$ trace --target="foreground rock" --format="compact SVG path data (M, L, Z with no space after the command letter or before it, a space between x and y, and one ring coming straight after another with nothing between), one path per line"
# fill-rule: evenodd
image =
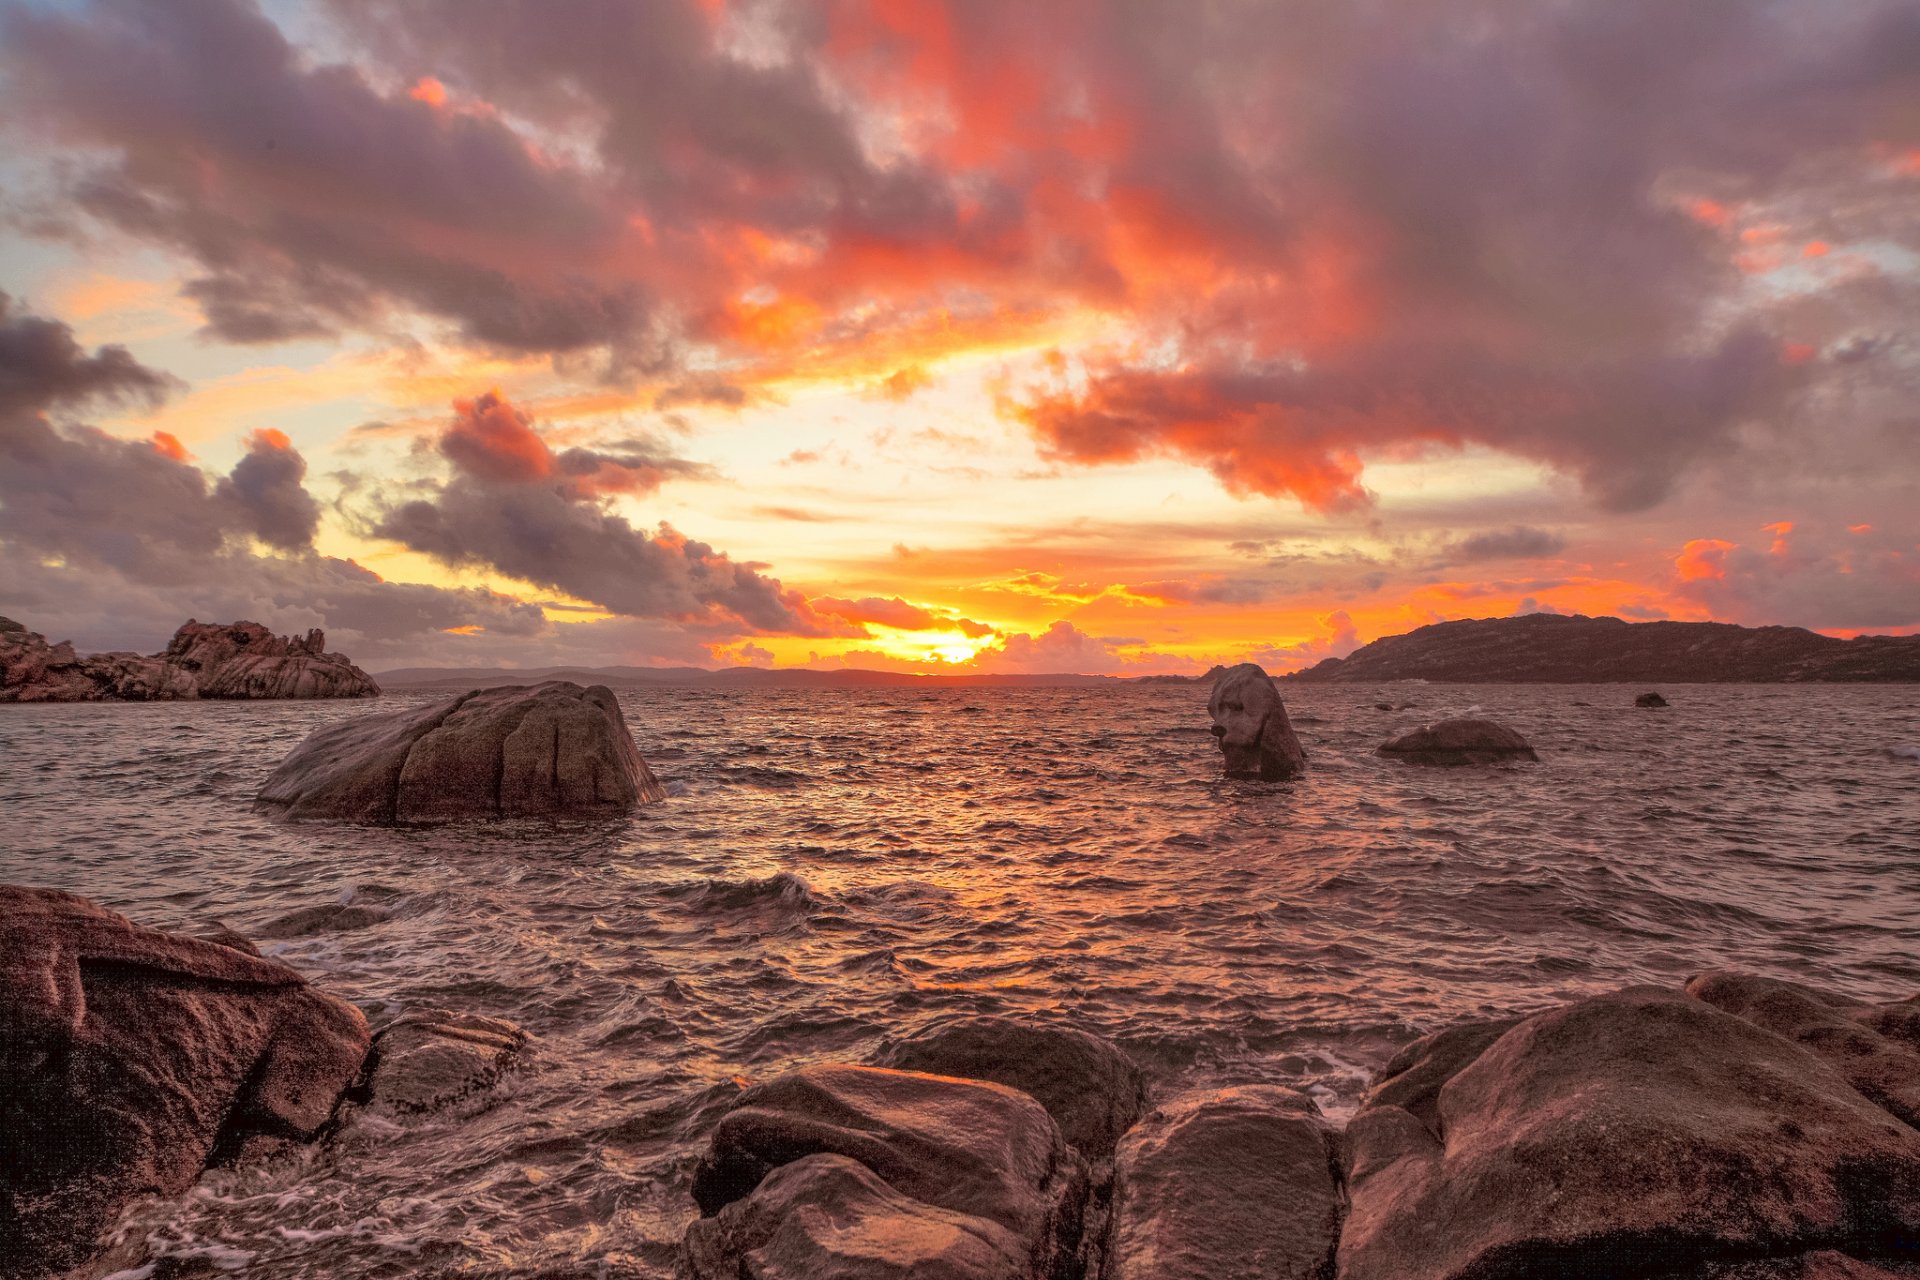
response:
M717 1127L692 1189L704 1216L686 1233L685 1254L696 1280L736 1280L738 1276L951 1277L955 1280L1023 1280L1061 1275L1071 1267L1086 1184L1083 1167L1044 1108L1025 1093L991 1083L867 1067L819 1065L746 1090Z
M561 815L619 811L666 795L639 755L613 694L605 687L554 682L477 690L425 708L357 717L315 730L269 776L257 799L295 819L330 819L377 824L441 822L472 818Z
M120 651L79 657L69 641L49 646L44 637L11 620L0 617L0 702L141 701L208 699L326 698L377 696L378 684L341 654L324 652L325 635L315 628L302 637L278 637L258 623L241 621L229 625L188 623L181 627L163 652L149 657Z
M1158 1106L1120 1145L1112 1213L1112 1244L1104 1280L1158 1280L1162 1277L1204 1277L1208 1280L1317 1280L1328 1273L1338 1236L1342 1199L1335 1175L1334 1135L1312 1101L1297 1091L1277 1086L1249 1085L1184 1094Z
M1146 1080L1129 1056L1110 1042L1072 1028L1042 1026L1000 1018L962 1018L891 1046L879 1057L879 1065L903 1070L998 1083L1027 1093L1046 1108L1067 1141L1091 1161L1110 1157L1122 1134L1134 1125L1146 1106Z
M1375 754L1412 763L1447 766L1488 764L1516 760L1538 760L1536 752L1519 733L1505 726L1484 719L1449 719L1404 734L1380 746Z
M1246 663L1225 670L1213 685L1208 705L1213 724L1211 730L1224 754L1226 775L1278 780L1297 777L1306 770L1306 756L1292 728L1278 690L1266 672L1256 664Z
M1658 692L1651 691L1640 695L1635 699L1635 706L1642 708L1664 708L1669 706L1668 701Z
M1681 993L1635 987L1518 1021L1496 1035L1445 1033L1402 1055L1400 1076L1418 1073L1417 1085L1385 1078L1347 1131L1349 1211L1337 1254L1340 1280L1494 1280L1545 1275L1842 1276L1851 1262L1823 1263L1821 1251L1867 1258L1920 1243L1920 1134L1862 1095L1829 1060L1753 1023Z
M522 1064L528 1041L525 1032L510 1022L472 1014L427 1011L409 1012L382 1029L374 1040L368 1089L370 1106L378 1111L401 1115L435 1112L485 1099L502 1078Z
M126 1204L143 1195L178 1195L190 1187L210 1161L236 1155L257 1139L312 1139L359 1072L369 1043L367 1025L357 1009L311 989L296 971L233 946L146 930L88 901L55 891L0 886L0 1178L0 1254L10 1278L45 1277L85 1263Z

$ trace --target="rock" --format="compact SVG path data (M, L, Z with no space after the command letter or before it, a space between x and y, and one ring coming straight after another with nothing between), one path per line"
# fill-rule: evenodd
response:
M1685 1280L1912 1280L1920 1275L1920 1262L1891 1259L1864 1260L1833 1250L1816 1250L1786 1257L1755 1259L1711 1264L1687 1276Z
M613 694L606 687L552 681L533 686L505 686L475 691L423 708L368 715L335 723L314 731L280 763L257 797L291 819L332 819L369 823L425 823L480 818L613 812L665 798L665 792L639 755Z
M1158 1106L1120 1143L1112 1213L1113 1227L1104 1280L1157 1280L1161 1277L1204 1277L1208 1280L1315 1280L1330 1273L1342 1209L1342 1194L1335 1177L1334 1135L1310 1098L1295 1090L1266 1084L1185 1093Z
M1146 1104L1146 1078L1130 1058L1114 1044L1076 1029L1043 1026L999 1018L968 1018L938 1026L923 1034L891 1045L878 1057L878 1065L927 1074L989 1081L1020 1090L1042 1103L1067 1141L1091 1161L1110 1157L1121 1135L1137 1121Z
M1449 719L1410 732L1393 739L1379 747L1376 754L1413 763L1450 766L1486 764L1510 760L1538 760L1535 750L1516 731L1491 721L1480 719Z
M311 1139L359 1072L369 1044L365 1020L353 1006L315 991L293 969L217 943L144 929L84 899L53 891L0 885L0 1083L0 1253L15 1280L49 1276L84 1263L127 1203L142 1195L179 1195L192 1185L211 1160L226 1158L259 1137Z
M689 1226L683 1244L692 1280L738 1280L742 1277L850 1280L1029 1280L1033 1275L1024 1241L994 1222L916 1200L899 1192L860 1162L834 1154L814 1154L774 1169L752 1194Z
M1640 695L1635 699L1635 706L1643 708L1663 708L1669 706L1668 702L1660 693L1651 691Z
M1350 1209L1337 1254L1340 1280L1496 1280L1543 1275L1679 1275L1729 1258L1782 1258L1823 1249L1866 1255L1920 1232L1920 1134L1869 1102L1820 1056L1746 1021L1681 994L1641 986L1523 1019L1444 1079L1426 1074L1432 1124L1423 1121L1407 1097L1371 1096L1348 1129ZM1432 1051L1469 1059L1466 1045L1434 1041Z
M1029 1095L997 1084L870 1067L827 1065L806 1068L746 1090L717 1126L694 1180L693 1196L707 1218L752 1196L774 1170L816 1154L837 1155L862 1164L896 1192L922 1204L991 1223L1012 1238L1028 1268L1020 1275L1049 1276L1071 1256L1085 1181L1084 1169L1043 1107ZM803 1225L776 1229L804 1234ZM757 1210L742 1210L735 1217L760 1215ZM768 1189L772 1197L788 1183Z
M1920 1128L1920 1053L1914 1045L1887 1037L1863 1023L1863 1018L1874 1018L1880 1011L1870 1006L1851 1008L1825 993L1797 984L1738 973L1716 972L1694 977L1685 990L1696 998L1801 1045L1825 1059L1859 1093L1907 1123Z
M216 920L201 930L196 936L204 940L239 951L245 954L258 957L263 954L252 941L226 925L220 921Z
M528 1042L527 1034L512 1023L473 1014L422 1011L403 1014L374 1037L369 1084L369 1104L377 1110L395 1114L415 1114L442 1110L483 1097L507 1074L522 1065Z
M1218 740L1224 756L1226 775L1277 780L1297 777L1306 769L1306 756L1292 728L1278 690L1266 672L1256 664L1242 663L1223 672L1213 686L1208 705L1213 724L1211 731Z
M260 928L261 936L271 939L299 937L322 933L343 932L364 928L390 919L391 912L378 906L344 903L328 903L294 910L277 917Z
M243 621L227 625L188 623L179 628L164 652L149 657L120 651L78 657L69 641L49 646L43 637L8 619L0 618L0 702L79 701L369 697L380 693L377 684L343 655L324 652L324 634L316 628L301 638L277 637L261 624Z

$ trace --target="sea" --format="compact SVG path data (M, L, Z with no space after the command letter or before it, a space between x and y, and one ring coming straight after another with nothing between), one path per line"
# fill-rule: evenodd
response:
M1702 970L1732 968L1806 982L1850 998L1890 1000L1920 993L1920 686L1662 685L1669 709L1636 709L1637 686L1400 684L1284 686L1311 773L1285 784L1223 779L1200 685L1123 684L1102 688L638 690L619 695L627 723L670 798L616 820L380 829L278 823L251 805L265 775L308 732L324 724L446 696L404 693L364 701L0 706L0 880L77 891L150 926L197 933L220 920L380 1022L412 1008L468 1011L515 1022L533 1037L525 1068L485 1099L414 1119L352 1114L330 1142L248 1167L212 1171L184 1198L138 1205L120 1226L125 1280L183 1277L668 1276L693 1207L689 1176L712 1126L743 1086L809 1063L866 1060L888 1042L957 1016L987 1014L1081 1028L1117 1041L1149 1071L1158 1090L1262 1080L1304 1087L1336 1121L1352 1114L1375 1071L1415 1037L1459 1021L1539 1008L1630 983L1680 984ZM1539 763L1435 770L1376 757L1379 742L1420 724L1463 714L1506 722L1537 746ZM287 913L335 901L376 907L362 927L268 938Z

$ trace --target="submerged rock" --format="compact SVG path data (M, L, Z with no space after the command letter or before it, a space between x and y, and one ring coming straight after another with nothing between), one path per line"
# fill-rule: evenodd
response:
M1635 706L1643 708L1663 708L1669 706L1668 702L1660 693L1651 691L1640 695L1635 699Z
M1226 775L1278 780L1296 777L1306 770L1306 755L1293 730L1276 686L1266 672L1256 664L1244 663L1225 670L1214 683L1208 705L1213 724L1211 730L1224 754Z
M694 1179L693 1194L705 1217L687 1232L686 1253L697 1276L788 1275L906 1276L924 1274L1024 1277L1051 1276L1071 1255L1085 1183L1084 1169L1041 1104L1022 1092L992 1083L869 1067L816 1065L748 1089L720 1122ZM843 1246L863 1255L870 1270L818 1268L823 1255ZM836 1162L793 1166L819 1156L840 1157ZM863 1165L872 1179L845 1168ZM816 1193L838 1209L820 1208Z
M1110 1156L1121 1135L1139 1119L1146 1103L1146 1078L1130 1058L1114 1044L1073 1028L1043 1026L1001 1018L983 1017L958 1020L889 1046L879 1057L879 1065L902 1070L992 1082L1020 1090L1043 1104L1068 1142L1092 1161Z
M370 1107L390 1113L409 1114L437 1111L485 1097L503 1077L522 1064L529 1040L525 1032L510 1022L477 1015L436 1011L405 1013L380 1031L373 1041L372 1066L368 1087Z
M1710 1266L1742 1258L1778 1263L1827 1249L1866 1257L1920 1237L1920 1134L1860 1094L1832 1064L1810 1050L1685 994L1641 986L1519 1020L1474 1053L1474 1038L1430 1039L1399 1074L1421 1073L1416 1085L1389 1076L1377 1088L1347 1130L1349 1211L1337 1255L1341 1280L1495 1280L1542 1275L1706 1275ZM1756 1272L1751 1275L1846 1275L1807 1267Z
M1538 760L1536 752L1519 733L1503 725L1484 719L1449 719L1404 734L1381 745L1375 754L1414 763L1437 765L1478 765L1510 760Z
M143 1195L178 1195L192 1185L210 1161L238 1153L257 1137L308 1140L319 1132L360 1070L370 1041L365 1020L354 1007L312 989L296 971L229 945L145 929L86 900L56 891L0 886L0 1211L0 1253L10 1278L46 1277L85 1263L126 1204Z
M1157 1106L1120 1144L1112 1212L1112 1240L1104 1280L1158 1280L1162 1277L1204 1277L1208 1280L1318 1280L1329 1273L1338 1234L1343 1199L1335 1176L1334 1133L1306 1094L1279 1086L1249 1085L1185 1093Z
M373 697L379 693L378 684L341 654L325 652L325 636L318 628L301 637L278 637L259 623L203 624L191 620L180 628L162 653L146 656L119 651L79 657L69 641L49 646L44 637L11 620L0 617L0 702Z
M506 686L473 691L425 708L357 717L315 730L284 759L263 786L257 799L295 819L332 819L368 823L430 823L472 818L540 816L619 811L666 795L638 753L613 694L603 686L582 687L564 680L531 686Z

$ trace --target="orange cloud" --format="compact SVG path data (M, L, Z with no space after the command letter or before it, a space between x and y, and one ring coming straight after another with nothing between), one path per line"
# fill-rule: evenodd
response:
M151 443L156 452L172 460L183 462L188 460L190 456L186 448L176 436L164 431L154 431L150 437Z
M1737 544L1717 539L1696 539L1686 542L1674 562L1679 578L1684 582L1697 582L1707 580L1722 580L1726 577L1725 554L1735 549Z

